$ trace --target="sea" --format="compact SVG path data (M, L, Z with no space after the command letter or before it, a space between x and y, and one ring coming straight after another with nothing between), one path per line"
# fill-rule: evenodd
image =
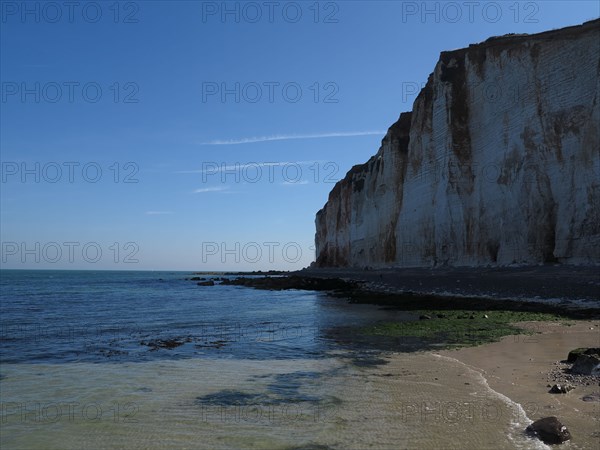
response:
M306 449L528 449L548 447L523 435L523 429L531 421L522 407L490 388L481 373L451 358L417 350L414 342L398 340L384 342L360 338L356 330L388 320L415 320L414 313L387 310L373 305L349 304L345 299L311 291L268 291L236 286L198 286L191 272L2 270L0 276L0 447L4 449Z

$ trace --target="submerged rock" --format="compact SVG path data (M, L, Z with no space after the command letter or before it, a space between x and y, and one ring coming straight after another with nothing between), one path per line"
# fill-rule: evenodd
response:
M159 340L154 340L146 342L147 341L141 341L140 344L150 347L150 351L155 351L159 349L166 349L170 350L180 346L187 342L191 339L182 339L184 340L176 339L157 339Z
M571 439L571 435L569 431L556 417L552 416L550 417L543 418L534 422L525 429L527 433L536 437L546 444L559 444Z

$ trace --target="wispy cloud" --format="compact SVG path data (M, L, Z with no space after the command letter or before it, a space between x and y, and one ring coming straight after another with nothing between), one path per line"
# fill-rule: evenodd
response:
M145 214L148 215L169 215L174 213L171 211L146 211Z
M214 187L200 188L193 191L194 194L202 193L217 192L221 192L225 191L230 188L227 186L223 186L221 187Z
M309 181L307 180L301 180L297 181L287 181L280 183L285 186L290 186L305 185L309 184Z
M242 164L238 163L227 165L224 164L226 163L206 162L202 164L207 168L202 169L178 171L175 173L184 173L188 174L193 173L208 173L212 174L222 172L240 171L246 169L251 169L267 167L275 167L295 165L302 165L300 166L311 165L317 163L321 163L324 161L318 161L314 160L312 161L298 161L292 162L288 161L270 162L255 162Z
M275 141L311 139L346 137L374 135L385 135L386 131L378 130L371 131L361 131L339 132L335 132L312 134L299 134L277 135L244 138L224 140L215 140L203 142L200 142L199 145L236 145Z

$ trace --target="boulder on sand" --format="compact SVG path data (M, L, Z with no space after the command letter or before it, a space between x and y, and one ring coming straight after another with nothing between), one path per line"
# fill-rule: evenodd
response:
M573 363L582 355L593 355L600 356L600 348L578 348L569 352L567 360L567 362L572 363Z
M575 374L588 375L594 375L600 373L600 358L595 355L588 355L584 354L579 356L571 368L571 372Z
M550 390L549 392L552 393L556 393L565 394L574 389L574 387L569 385L554 384Z
M546 444L559 444L572 438L566 426L563 425L556 417L552 416L550 417L543 418L534 422L525 429L527 433L536 437Z

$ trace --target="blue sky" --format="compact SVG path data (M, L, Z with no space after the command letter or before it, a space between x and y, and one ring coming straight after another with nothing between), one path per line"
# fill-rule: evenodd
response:
M598 18L598 2L469 2L235 2L81 2L70 9L61 2L2 2L1 43L1 231L3 268L151 270L243 270L300 269L313 261L314 215L326 201L330 190L352 165L362 163L377 151L383 135L400 113L411 109L415 96L405 91L425 82L441 51L463 47L497 34L538 32Z

